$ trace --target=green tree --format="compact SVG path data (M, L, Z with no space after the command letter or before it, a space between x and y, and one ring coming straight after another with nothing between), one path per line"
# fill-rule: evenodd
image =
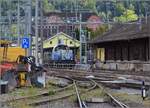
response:
M91 31L91 38L94 38L101 35L107 31L108 29L108 25L105 24L100 26L95 30L97 31Z
M16 24L12 24L11 26L11 30L12 36L18 36L17 31L17 25Z
M84 7L88 9L90 9L95 12L97 13L96 4L96 0L84 0Z
M43 2L44 12L47 13L55 10L55 8L52 4L47 1L49 0L43 0Z
M119 16L120 17L115 17L115 21L124 22L134 21L138 19L138 17L135 13L135 11L127 9L128 10L124 11L123 15Z
M88 38L88 34L90 31L90 38L92 39L96 38L96 37L101 35L107 31L108 31L109 28L107 24L102 24L104 25L99 25L101 26L97 27L97 29L93 31L93 30L87 27L82 31L87 32L85 33ZM80 40L80 30L77 28L75 31L76 35L76 39L79 40Z
M125 8L123 4L122 3L118 3L117 5L116 3L116 7L117 15L119 15L123 14L123 13L125 10Z

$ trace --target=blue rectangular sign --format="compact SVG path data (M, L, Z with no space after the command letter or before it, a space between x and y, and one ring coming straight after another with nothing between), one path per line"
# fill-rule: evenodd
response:
M22 42L22 48L26 48L25 49L29 48L30 44L30 42L29 37L23 37L22 40L21 44Z

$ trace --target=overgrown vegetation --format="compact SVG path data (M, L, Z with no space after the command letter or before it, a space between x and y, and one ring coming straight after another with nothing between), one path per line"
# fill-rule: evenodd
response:
M100 89L96 89L94 90L93 90L84 94L81 95L82 100L86 100L92 98L102 98L106 99L107 97L105 93L101 90Z
M134 15L135 13L135 16L130 18L132 20L135 18L133 17L141 16L145 16L150 10L150 1L130 0L124 0L116 2L116 0L111 0L107 1L103 0L43 0L43 7L44 12L59 11L71 11L80 10L91 11L95 12L99 15L105 19L107 18L112 19L118 17L126 17L125 15L125 11L127 15ZM1 0L1 11L3 16L5 16L9 13L8 10L11 9L11 16L13 16L17 14L17 5L18 1ZM20 1L21 16L23 16L25 13L25 9L23 9L22 5L26 3L22 1ZM35 5L35 0L32 0L32 6L33 4L32 10L34 11ZM34 12L33 13L34 16Z
M122 93L113 93L113 96L118 97L116 98L120 98L118 99L124 102L132 105L132 104L143 105L143 106L148 108L150 105L150 99L148 98L146 98L143 102L141 95L132 94ZM140 106L139 105L139 107L140 107Z
M23 88L17 89L11 92L10 95L15 96L33 96L37 94L39 90L40 92L41 89L40 88L30 87L28 88Z
M26 104L25 100L24 102L13 102L9 104L10 107L15 108L34 108L32 106L26 105Z
M118 20L116 21L121 21L121 22L137 20L138 16L144 16L149 13L147 12L150 11L150 1L138 0L137 1L133 0L124 0L120 1L112 0L107 1L103 0L49 0L49 4L52 5L54 10L64 11L68 10L67 11L83 10L88 11L86 10L92 11L96 13L104 19L104 20L117 18ZM44 5L47 8L52 6ZM48 0L44 0L46 1Z
M92 40L90 39L94 39L94 38L103 34L111 28L111 25L105 24L101 25L100 26L95 29L97 30L94 30L89 28L85 28L84 32L83 30L85 36L89 39ZM79 41L80 37L80 33L79 29L77 29L75 30L76 34L76 37Z

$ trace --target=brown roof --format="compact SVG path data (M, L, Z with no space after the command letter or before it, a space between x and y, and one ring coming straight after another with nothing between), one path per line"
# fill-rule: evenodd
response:
M112 27L113 28L104 34L97 37L90 42L91 43L100 43L113 41L128 40L140 38L150 37L150 16L147 21L147 23L145 19L142 19L141 24L141 25L136 23L128 24L116 24Z

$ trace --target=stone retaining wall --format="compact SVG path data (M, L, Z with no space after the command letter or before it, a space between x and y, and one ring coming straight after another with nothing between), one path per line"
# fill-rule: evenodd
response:
M101 69L108 70L115 70L130 71L150 71L150 63L146 62L97 62L96 65L96 67Z

